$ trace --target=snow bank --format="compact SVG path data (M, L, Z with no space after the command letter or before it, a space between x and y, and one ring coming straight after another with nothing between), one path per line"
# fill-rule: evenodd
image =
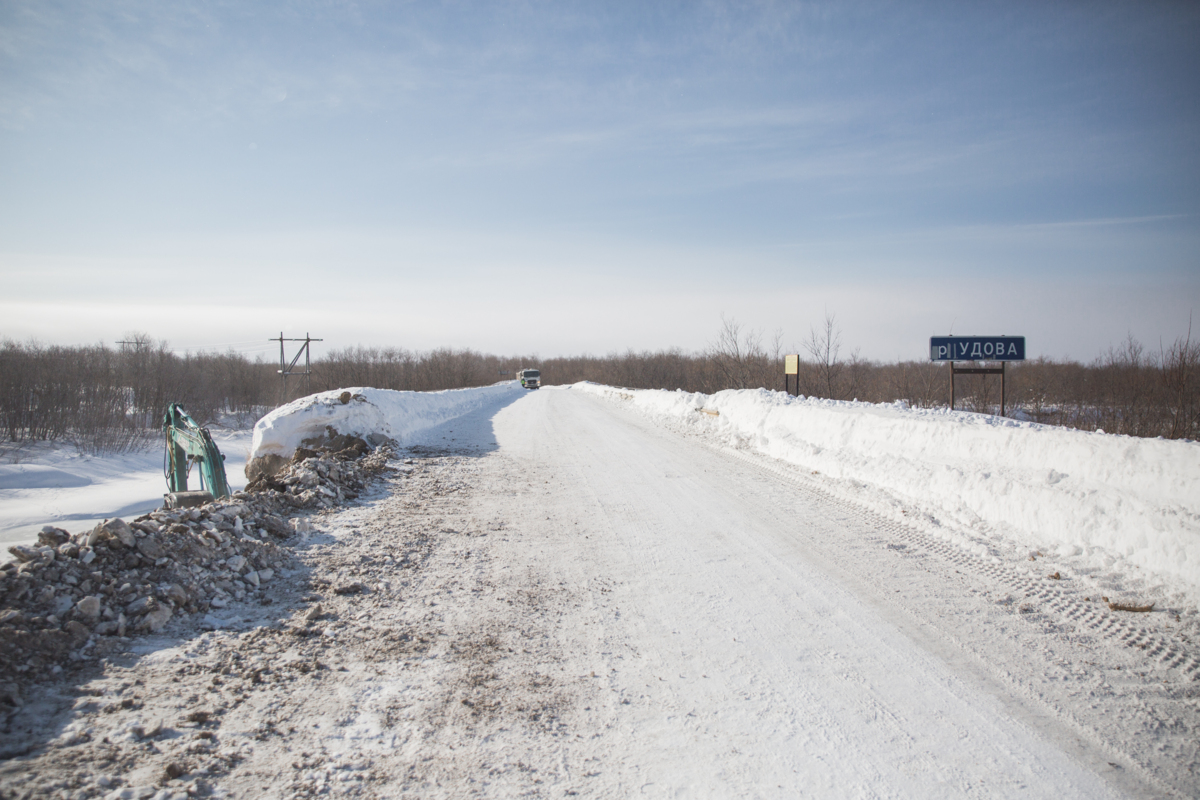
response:
M848 482L862 482L880 489L905 504L974 529L989 528L1033 548L1056 546L1062 556L1087 555L1111 565L1114 556L1163 576L1183 579L1193 591L1200 588L1200 444L1083 432L973 413L910 409L901 404L878 405L793 397L763 390L725 391L710 395L644 390L620 390L584 383L573 389L621 397L649 414L682 420L773 457ZM698 412L701 408L719 412L718 416Z
M263 456L289 457L304 440L322 436L330 426L340 434L366 438L372 434L382 434L402 444L410 443L423 431L486 406L510 401L526 392L515 382L506 382L486 387L436 392L394 391L359 387L319 393L299 399L272 411L255 424L250 457L252 461Z

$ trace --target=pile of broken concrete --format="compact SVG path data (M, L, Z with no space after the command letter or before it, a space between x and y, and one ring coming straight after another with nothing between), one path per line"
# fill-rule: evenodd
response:
M0 710L22 705L22 687L102 657L127 644L129 635L161 631L171 620L204 615L238 601L257 599L270 603L262 594L279 573L298 565L284 541L309 525L302 512L327 508L356 497L373 477L386 470L391 451L387 446L372 450L359 438L349 447L300 448L289 462L272 464L272 470L255 475L247 490L197 508L160 509L128 523L121 519L106 520L91 530L74 534L48 525L39 534L37 546L10 546L14 559L0 567Z

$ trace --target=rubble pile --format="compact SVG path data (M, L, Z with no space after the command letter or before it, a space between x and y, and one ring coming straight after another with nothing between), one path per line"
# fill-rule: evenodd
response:
M244 491L197 508L153 511L128 523L121 519L106 520L92 530L73 534L49 525L40 532L37 546L16 545L8 548L14 559L0 567L0 710L22 705L21 687L99 657L126 643L132 633L161 631L173 618L205 614L237 601L256 599L267 605L271 600L261 595L279 573L297 565L293 554L280 544L297 530L308 529L308 520L293 513L331 507L356 497L374 476L387 469L390 447L371 449L363 440L335 441L298 449L290 462L275 465L274 474L260 473Z

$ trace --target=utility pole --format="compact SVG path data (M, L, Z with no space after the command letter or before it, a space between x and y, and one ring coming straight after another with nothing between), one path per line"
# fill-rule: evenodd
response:
M286 380L289 375L303 375L306 379L305 389L310 388L311 363L310 343L323 341L323 339L312 339L307 332L305 338L284 338L282 330L279 337L268 339L268 341L278 341L280 345L280 367L278 371L281 376L280 398L277 405L282 405L288 397L286 386ZM285 342L303 342L290 363L286 363ZM303 372L296 372L295 368L302 354L305 358L305 368Z

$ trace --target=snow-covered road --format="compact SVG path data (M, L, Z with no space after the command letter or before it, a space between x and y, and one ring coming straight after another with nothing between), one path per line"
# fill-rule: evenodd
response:
M544 391L506 409L495 420L501 451L528 480L526 559L546 559L566 585L581 586L599 578L611 583L611 592L589 595L599 615L588 635L609 691L630 702L603 717L604 759L631 789L652 784L669 795L779 794L1009 796L1015 794L1096 797L1126 783L1138 755L1151 759L1161 740L1137 754L1137 731L1111 724L1113 711L1133 722L1142 699L1112 695L1093 654L1081 657L1088 623L1066 629L1053 611L1020 608L1013 595L1045 602L1026 582L997 580L981 562L973 574L895 532L896 527L821 497L789 477L666 431L610 404L569 391ZM1184 701L1181 709L1195 735L1195 704ZM1196 741L1178 740L1194 761ZM1144 719L1152 731L1163 721Z
M59 712L43 707L6 732L7 739L55 736L49 748L0 769L0 789L21 774L77 774L81 763L120 776L127 787L153 785L169 762L183 771L167 788L199 779L230 796L499 797L1025 797L1196 796L1200 791L1200 652L1189 628L1170 612L1134 615L1110 611L1086 578L1053 580L1040 561L1026 566L981 557L927 531L877 516L825 487L821 476L658 425L610 398L549 387L490 405L425 432L400 472L369 502L313 518L321 533L299 550L309 568L281 582L273 606L245 608L226 630L144 640L125 660L112 662L83 691L106 699ZM151 749L124 731L147 718L165 721ZM337 591L349 580L368 584L366 595ZM38 716L54 720L51 734L38 734Z

